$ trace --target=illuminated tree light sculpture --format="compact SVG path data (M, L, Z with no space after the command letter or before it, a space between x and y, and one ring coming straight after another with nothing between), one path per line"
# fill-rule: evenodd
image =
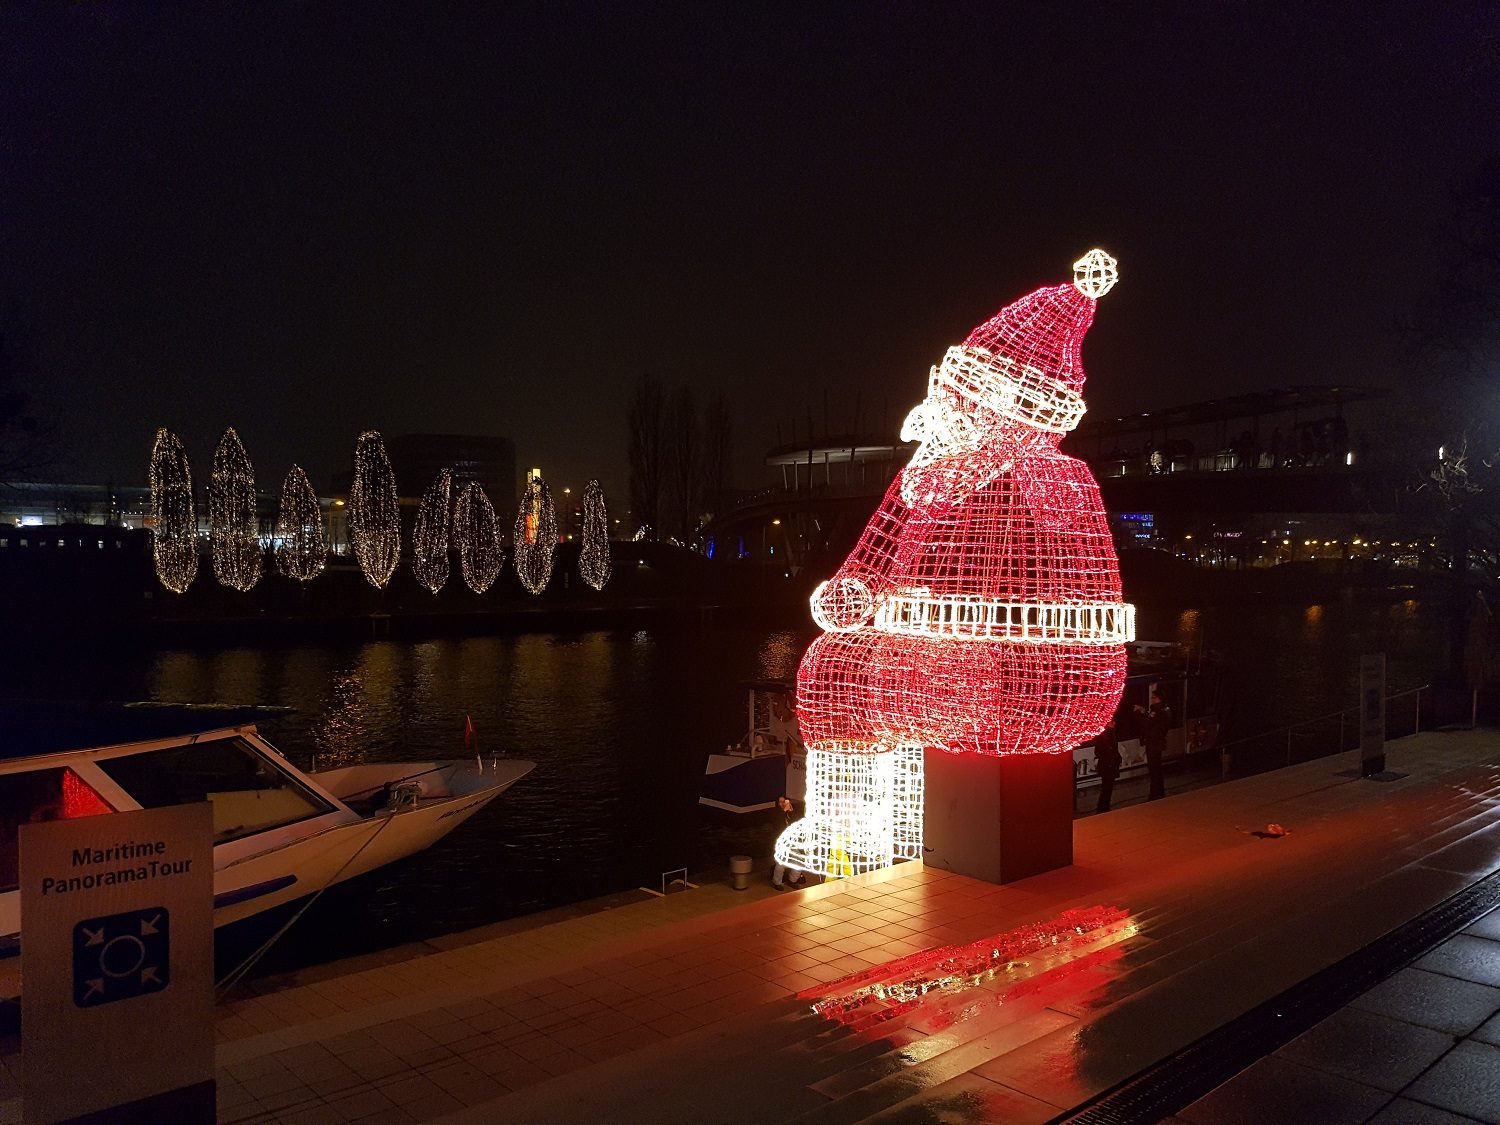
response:
M379 432L368 431L361 434L356 444L354 474L349 503L350 536L355 556L367 580L378 589L384 589L398 565L400 550L400 523L396 481L389 457Z
M497 578L503 564L503 552L500 536L500 525L492 504L484 490L477 482L469 482L459 494L453 517L453 538L459 550L461 571L467 585L476 593L482 594L488 590Z
M549 487L538 476L529 481L518 512L514 529L515 565L519 579L529 592L540 595L550 581L557 538L557 522Z
M185 592L196 575L198 564L198 530L190 467L185 449L175 434L161 427L156 433L149 465L154 566L159 580L166 589L179 594Z
M253 466L235 430L231 427L225 431L215 450L209 492L210 537L214 576L220 584L246 593L255 586L262 574L264 549L260 541Z
M301 583L305 583L319 576L325 569L328 551L321 508L315 492L305 472L295 463L289 470L284 480L277 529L276 563L280 573Z
M1083 415L1081 346L1100 298L1116 281L1115 261L1096 249L1075 264L1072 284L1040 289L1002 309L932 368L927 397L906 419L901 438L919 443L846 561L812 596L812 616L825 633L813 642L799 667L797 709L802 738L809 748L807 816L787 829L775 847L780 862L825 875L851 875L921 855L923 752L1062 755L1100 730L1116 708L1125 681L1125 643L1134 636L1134 608L1123 602L1117 560L1097 487L1086 466L1056 448Z
M439 472L423 496L417 514L413 535L413 572L421 584L435 594L440 591L450 575L450 533L452 474L448 469Z
M592 480L585 488L582 500L583 524L579 567L580 575L587 584L596 590L602 590L612 574L607 513L602 488L597 480Z

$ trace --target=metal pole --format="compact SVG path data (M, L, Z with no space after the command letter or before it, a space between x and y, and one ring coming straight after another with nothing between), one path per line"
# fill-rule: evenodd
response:
M1470 728L1473 729L1477 728L1477 688L1472 692L1471 709L1471 721Z
M1292 729L1289 725L1287 732L1286 766L1290 766L1292 759L1292 738L1293 734Z
M1184 742L1183 751L1185 760L1191 755L1189 714L1188 709L1188 675L1185 671L1182 686L1181 704L1182 708L1181 715Z
M1417 688L1415 694L1416 702L1414 724L1414 735L1420 733L1420 703L1422 688Z

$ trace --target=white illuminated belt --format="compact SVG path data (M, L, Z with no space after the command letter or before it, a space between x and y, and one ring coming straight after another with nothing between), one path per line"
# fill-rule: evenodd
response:
M1058 380L1035 368L978 348L955 346L948 349L940 366L932 371L930 386L950 388L962 401L978 401L1004 416L1031 427L1049 432L1062 433L1070 431L1078 425L1086 409L1082 397Z
M1135 640L1134 606L1120 603L1008 603L979 597L939 596L923 593L892 594L877 607L872 626L882 632L930 636L982 638L1034 644L1119 645Z

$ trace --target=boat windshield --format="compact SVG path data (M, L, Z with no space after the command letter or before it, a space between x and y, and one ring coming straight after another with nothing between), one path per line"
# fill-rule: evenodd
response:
M15 890L19 881L18 831L19 825L108 813L114 810L70 768L56 767L0 775L0 892Z
M99 760L98 766L146 809L207 801L213 805L214 840L216 845L333 811L335 806L275 766L242 738L231 737Z

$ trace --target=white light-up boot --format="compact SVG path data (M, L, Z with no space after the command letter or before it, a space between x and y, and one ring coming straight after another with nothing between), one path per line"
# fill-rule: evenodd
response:
M923 809L922 748L903 746L894 751L851 753L809 748L807 760L807 803L805 816L787 829L777 841L774 854L779 864L833 878L851 876L892 866L894 860L920 858Z

